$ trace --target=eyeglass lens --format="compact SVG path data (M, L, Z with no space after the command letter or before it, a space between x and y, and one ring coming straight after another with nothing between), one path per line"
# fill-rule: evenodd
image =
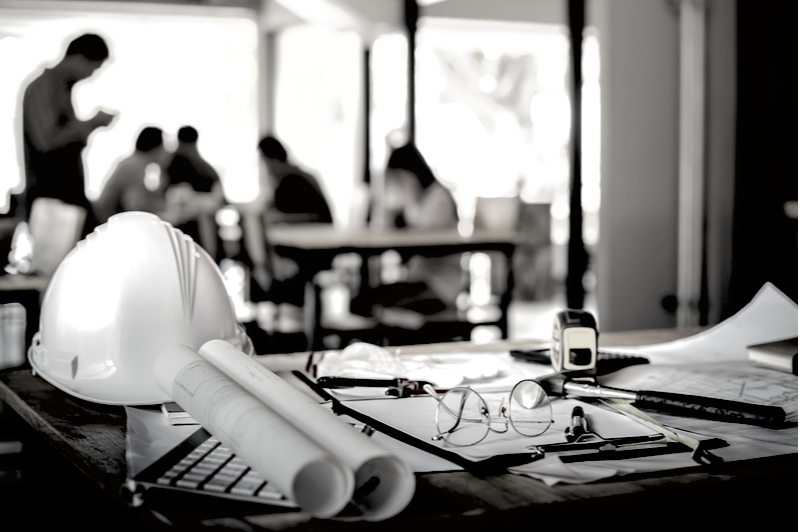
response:
M530 380L526 380L518 383L511 392L509 403L509 418L514 429L523 436L536 436L545 432L551 423L552 415L552 409L547 395L540 385Z
M480 395L468 388L454 388L445 393L438 405L436 415L437 428L448 443L459 446L467 446L480 442L485 437L489 430L489 414L487 405Z

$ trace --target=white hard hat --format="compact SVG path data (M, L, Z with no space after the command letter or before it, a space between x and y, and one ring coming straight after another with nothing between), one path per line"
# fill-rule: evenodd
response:
M34 371L55 386L76 397L97 403L119 405L142 405L163 403L171 400L156 384L152 370L159 355L180 344L197 349L211 339L224 339L251 355L253 346L237 319L220 271L209 255L189 237L155 215L142 212L128 212L113 216L73 248L54 273L43 299L39 329L29 349L29 359Z

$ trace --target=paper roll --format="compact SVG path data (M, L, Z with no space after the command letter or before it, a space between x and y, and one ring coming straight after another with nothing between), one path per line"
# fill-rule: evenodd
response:
M341 460L307 437L292 424L247 391L189 347L179 346L159 358L154 370L157 385L205 428L265 479L294 501L305 511L316 517L325 518L335 516L350 502L354 487L353 473Z
M212 340L202 345L198 353L277 413L289 421L310 438L343 462L355 473L355 486L352 501L363 513L363 519L376 521L388 518L400 512L412 498L415 488L415 478L410 468L400 459L375 443L365 435L355 431L353 427L321 407L318 403L229 343L221 340Z

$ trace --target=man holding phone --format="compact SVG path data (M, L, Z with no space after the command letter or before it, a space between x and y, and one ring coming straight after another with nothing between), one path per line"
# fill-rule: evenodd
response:
M98 128L109 126L116 116L100 110L87 120L81 120L76 117L72 101L72 89L76 82L89 78L109 57L108 49L103 39L95 34L84 34L70 43L63 58L54 67L46 69L27 86L24 93L22 107L23 139L26 175L25 207L28 218L31 214L31 207L35 198L40 197L54 198L86 209L86 220L82 233L82 237L91 232L96 224L96 219L86 195L82 154L91 133Z

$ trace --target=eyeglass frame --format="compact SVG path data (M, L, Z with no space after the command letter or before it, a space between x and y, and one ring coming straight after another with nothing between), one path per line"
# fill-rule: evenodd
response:
M482 442L490 432L501 434L508 432L509 423L518 434L524 437L535 437L544 434L554 422L552 411L552 406L546 393L539 383L532 379L522 379L514 385L508 395L509 409L514 392L520 384L529 382L541 389L550 412L548 424L542 431L534 435L523 434L515 425L510 413L506 414L505 397L502 398L498 409L498 417L492 417L489 411L488 403L480 393L468 386L458 386L447 390L439 397L440 390L436 391L430 383L423 386L423 390L436 400L456 421L455 425L448 431L442 433L439 424L439 408L437 407L435 418L436 427L440 432L430 438L435 441L443 441L448 444L459 447L468 447ZM461 413L456 414L443 404L443 399L447 394L457 390L465 390L475 394L482 403L482 410L481 415L485 416L483 420L472 420L462 417ZM448 440L448 435L462 422L486 424L487 428L485 434L477 441L467 444L454 443ZM501 422L505 425L503 430L496 429L491 426L496 422ZM462 399L462 411L464 399Z

